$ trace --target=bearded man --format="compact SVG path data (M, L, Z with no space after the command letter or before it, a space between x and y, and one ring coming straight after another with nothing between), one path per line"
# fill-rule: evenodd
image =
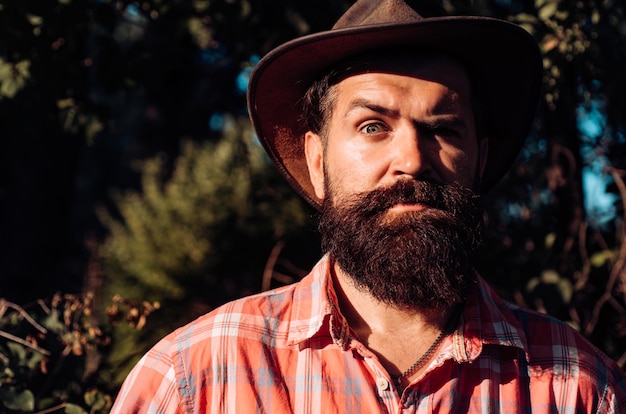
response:
M626 408L626 379L618 366L565 323L508 303L499 298L475 270L473 260L484 222L478 195L491 190L509 168L522 145L533 116L541 82L541 56L530 35L511 23L483 17L438 16L423 2L358 0L330 30L293 40L268 53L252 73L248 97L250 115L258 135L269 155L295 190L319 210L324 255L307 276L295 284L230 302L169 334L142 358L123 384L112 413L617 413Z

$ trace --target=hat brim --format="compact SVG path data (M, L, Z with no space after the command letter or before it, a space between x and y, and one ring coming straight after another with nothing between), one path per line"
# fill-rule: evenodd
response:
M485 134L489 139L489 150L480 190L483 194L490 191L503 177L516 159L532 123L538 102L542 76L542 58L536 43L530 34L517 25L493 18L473 16L448 16L424 19L414 23L370 26L330 30L297 38L274 49L261 59L251 74L247 97L249 114L258 138L270 157L290 184L307 202L319 209L322 200L316 197L310 180L304 152L304 135L307 129L300 122L300 100L312 82L336 64L352 56L371 50L396 46L415 48L416 54L425 49L449 53L459 59L480 85L482 112Z

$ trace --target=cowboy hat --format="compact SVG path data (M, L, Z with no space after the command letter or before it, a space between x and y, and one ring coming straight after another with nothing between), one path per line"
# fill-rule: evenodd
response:
M340 18L332 29L300 37L278 46L262 58L252 71L247 94L249 114L259 140L281 173L303 198L316 208L320 208L321 200L316 197L310 179L304 153L304 135L307 129L300 119L300 100L310 85L332 67L352 56L371 50L396 46L419 53L423 48L451 54L461 61L479 84L485 135L489 138L488 158L480 186L481 193L487 193L501 180L517 157L532 123L541 86L542 72L542 59L537 44L529 33L515 24L494 18L474 16L447 16L425 1L395 0L357 0Z

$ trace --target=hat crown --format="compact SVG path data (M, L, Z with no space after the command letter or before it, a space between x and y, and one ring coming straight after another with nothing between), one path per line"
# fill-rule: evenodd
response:
M372 25L398 24L407 23L413 23L427 17L446 16L445 10L436 2L429 0L413 1L391 0L357 0L340 18L333 27L333 29L338 29Z

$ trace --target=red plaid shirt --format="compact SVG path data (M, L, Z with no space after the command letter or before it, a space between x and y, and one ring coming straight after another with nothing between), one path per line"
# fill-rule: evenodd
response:
M112 410L113 414L146 413L162 414L187 413L454 413L626 413L626 379L621 369L565 323L543 315L525 310L504 302L480 279L478 288L465 306L458 328L443 344L425 372L400 395L391 384L390 376L376 357L355 337L338 309L329 273L330 260L325 256L302 281L286 287L230 302L168 335L143 357L125 381Z

